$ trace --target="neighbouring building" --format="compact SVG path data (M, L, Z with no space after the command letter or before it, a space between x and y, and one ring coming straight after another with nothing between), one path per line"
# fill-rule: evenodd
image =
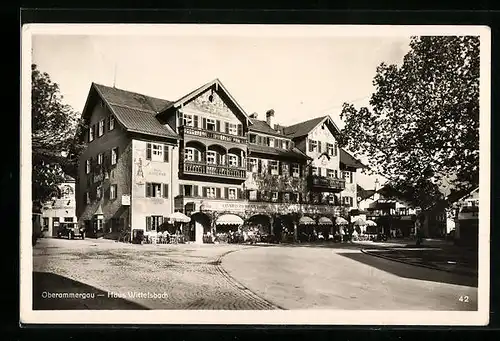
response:
M377 178L374 190L367 190L358 185L357 186L359 209L363 211L366 218L375 222L378 226L367 229L377 232L380 232L389 236L409 237L415 233L415 223L419 210L403 200L385 195L384 187L381 187Z
M455 229L454 238L457 244L464 245L478 246L479 230L479 187L478 187L454 203L448 211L448 218L454 222L448 222L448 229L450 230Z
M57 236L57 229L60 222L76 222L77 220L75 209L76 209L75 188L75 179L68 175L65 175L65 181L58 186L58 193L54 198L43 205L41 211L41 222L43 235L46 237L53 237Z
M241 225L252 225L280 239L285 231L297 238L312 227L331 234L335 216L348 216L348 208L356 208L356 170L364 165L337 145L338 129L328 116L285 127L274 124L274 110L267 111L265 120L259 120L257 114L248 115L217 78L173 102L92 83L83 115L89 126L86 149L80 159L77 186L77 212L80 222L92 230L94 235L107 235L124 230L157 231L169 226L168 216L176 210L192 218L182 231L186 239L196 242L209 241L215 235L235 230Z

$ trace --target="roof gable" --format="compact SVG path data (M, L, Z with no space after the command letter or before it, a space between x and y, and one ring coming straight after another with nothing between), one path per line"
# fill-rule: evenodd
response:
M359 160L355 158L350 154L348 152L341 148L339 148L340 152L340 163L345 165L346 167L357 168L368 168L363 164L359 161Z
M255 132L262 133L283 138L290 139L290 137L279 133L278 131L269 126L267 122L262 120L252 119L252 123L249 128L250 131Z
M340 133L339 129L328 114L327 116L322 116L298 123L284 128L284 133L292 138L296 138L301 137L307 135L317 127L321 124L326 123L328 127L331 131L334 136Z
M219 79L215 79L208 83L207 83L196 89L174 102L172 102L163 107L159 112L161 114L173 108L178 108L186 105L193 101L201 95L208 91L212 90L217 93L226 104L232 109L241 115L245 120L247 124L252 121L244 110L237 102L225 87Z
M91 114L91 110L97 103L100 98L119 123L124 127L126 131L143 134L177 139L178 135L167 125L163 125L155 116L158 110L167 103L171 103L170 101L148 96L134 92L106 86L100 84L92 83L82 116L86 118Z

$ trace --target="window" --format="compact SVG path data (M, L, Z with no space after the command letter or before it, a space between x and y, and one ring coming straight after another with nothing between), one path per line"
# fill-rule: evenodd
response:
M311 152L315 152L317 149L317 141L313 140L310 140L309 143L309 151Z
M238 167L238 156L232 154L228 154L228 165L231 167Z
M343 173L343 177L347 183L350 183L351 181L351 172L347 171L344 171Z
M116 147L111 150L111 163L112 165L116 165L117 164L118 154L118 148Z
M151 144L152 146L152 153L151 160L154 161L163 161L163 145L159 144Z
M229 188L228 193L228 199L234 200L237 199L237 189L235 188Z
M162 185L159 183L146 183L146 197L158 197L158 198L162 197Z
M288 176L289 174L289 164L285 163L282 163L282 175Z
M353 198L348 196L344 196L343 198L342 196L342 201L344 205L348 206L352 206L353 204Z
M110 199L113 200L117 198L117 186L118 185L114 184L110 186Z
M275 144L275 139L271 137L268 137L268 146L271 147L275 147L274 142Z
M290 141L284 140L283 143L283 149L287 149L286 150L290 149Z
M103 120L99 121L98 126L98 135L99 137L103 135L104 133L104 126L105 122L106 121Z
M86 174L89 174L91 170L91 160L86 160Z
M194 148L185 148L184 155L184 160L187 161L195 161L194 156Z
M278 201L278 192L272 192L271 199L271 201L276 202Z
M334 145L330 143L327 143L327 154L331 156L335 155L334 154Z
M194 125L193 115L191 114L184 114L183 120L184 126L193 127Z
M319 176L318 172L318 168L316 167L311 167L311 175L317 176L318 174Z
M64 217L64 222L73 222L73 217Z
M300 164L294 163L292 165L292 176L294 177L298 177L300 176L299 165Z
M207 164L217 164L217 153L214 151L207 151L206 154L206 160Z
M59 217L53 217L52 219L52 223L53 227L58 227L59 225Z
M89 192L85 192L85 202L86 204L90 204L90 194Z
M335 171L331 169L327 169L327 176L331 178L334 178L335 176Z
M257 142L257 135L255 134L249 134L249 143L256 144Z
M285 202L289 202L290 200L290 193L284 193L283 195L283 199Z
M253 201L257 200L257 191L255 190L250 190L249 193L249 200L253 200Z
M237 124L229 123L228 127L229 131L228 129L229 134L234 135L238 135L238 126Z
M250 172L256 173L258 170L258 164L257 159L253 158L248 158L247 166L247 170Z
M163 224L163 216L147 216L146 219L146 231L157 231L159 227Z
M109 131L113 130L115 125L115 120L114 116L110 116L109 119Z
M99 153L101 154L98 154L97 163L100 165L104 164L103 163L103 155L104 157L103 153Z
M206 193L205 197L210 198L216 198L216 189L213 187L207 187L206 189L205 187L206 192L205 195Z
M274 175L278 175L279 173L279 165L278 161L270 160L269 163L270 174Z
M102 186L97 186L96 191L96 198L99 199L102 197Z
M49 219L48 217L43 217L42 231L48 231Z
M216 120L214 119L206 119L206 129L208 130L215 131L216 129Z
M92 142L94 139L94 126L90 126L89 129L89 133L88 131L89 137L88 135L89 139L89 142Z

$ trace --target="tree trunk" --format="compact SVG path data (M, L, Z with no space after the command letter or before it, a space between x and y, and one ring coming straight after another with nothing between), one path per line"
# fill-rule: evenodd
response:
M429 217L431 213L432 212L427 211L423 211L424 220L422 224L422 227L423 237L428 237L430 236L429 225Z

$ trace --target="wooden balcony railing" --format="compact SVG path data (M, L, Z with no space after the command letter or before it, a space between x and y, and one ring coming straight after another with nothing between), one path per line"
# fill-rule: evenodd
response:
M341 191L345 189L345 181L344 179L324 177L324 176L311 175L308 178L309 185L313 188L325 189L337 191Z
M243 180L246 179L246 169L243 167L233 167L222 165L209 164L200 162L184 161L182 166L184 174L188 174L205 175L228 178L234 178Z
M247 138L242 136L235 135L214 131L191 127L183 126L179 128L180 135L188 135L206 138L213 139L221 141L237 143L242 144L247 144Z

